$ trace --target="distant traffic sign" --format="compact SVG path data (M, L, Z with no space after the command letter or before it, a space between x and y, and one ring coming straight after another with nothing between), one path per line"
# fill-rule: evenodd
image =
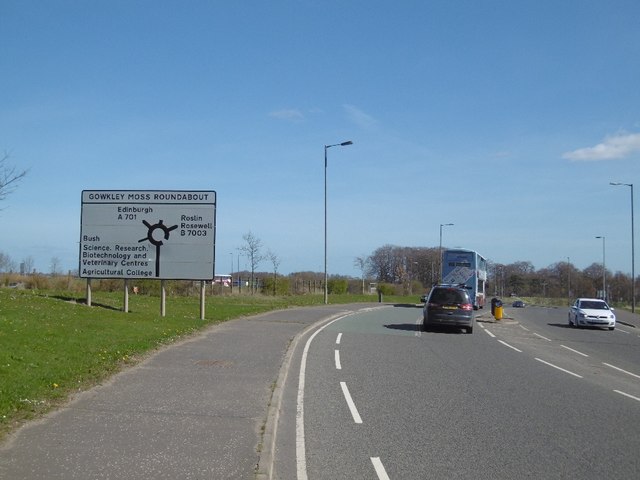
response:
M216 208L216 191L210 191L84 190L82 196L79 272L81 278L133 278L210 280L214 279L215 255Z

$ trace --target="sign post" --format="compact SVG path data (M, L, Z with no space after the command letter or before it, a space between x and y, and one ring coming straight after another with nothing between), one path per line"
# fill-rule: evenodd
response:
M127 279L188 280L212 281L214 277L215 265L216 204L217 196L215 191L115 190L83 190L82 197L79 268L80 278L122 278L128 284Z

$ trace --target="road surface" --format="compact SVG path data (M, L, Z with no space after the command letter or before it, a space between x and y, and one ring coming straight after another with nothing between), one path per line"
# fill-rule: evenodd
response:
M506 309L506 318L498 323L482 311L473 336L455 331L421 332L421 310L412 305L382 307L355 313L350 312L309 332L296 346L283 393L277 433L273 478L324 479L403 479L624 478L637 478L640 443L640 337L634 328L619 324L615 331L567 328L566 309L534 308Z

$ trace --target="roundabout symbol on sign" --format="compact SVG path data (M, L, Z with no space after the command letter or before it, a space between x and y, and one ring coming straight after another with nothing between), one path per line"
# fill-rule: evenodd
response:
M152 244L156 246L156 256L155 267L156 271L155 276L160 277L160 248L163 244L163 240L169 240L170 232L179 227L176 225L169 227L163 224L163 220L159 220L159 222L153 225L149 224L146 220L141 221L148 229L147 236L139 240L138 242L148 241ZM156 238L155 234L159 234L161 238ZM161 230L161 232L157 231Z

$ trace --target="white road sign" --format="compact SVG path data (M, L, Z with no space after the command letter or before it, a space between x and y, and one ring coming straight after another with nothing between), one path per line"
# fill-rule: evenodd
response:
M216 192L212 191L84 190L82 196L79 272L81 278L132 278L210 280L214 279L216 214Z

